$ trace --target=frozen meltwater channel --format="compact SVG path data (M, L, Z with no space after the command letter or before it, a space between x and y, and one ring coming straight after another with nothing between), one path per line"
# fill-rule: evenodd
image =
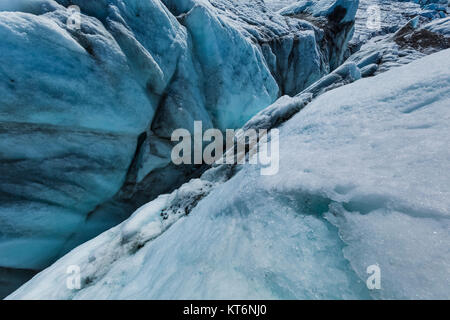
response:
M239 298L433 298L450 299L449 209L450 205L450 108L450 50L446 50L371 78L367 78L328 92L314 100L295 116L280 127L280 173L270 177L259 175L259 166L245 165L229 180L214 179L214 171L192 181L170 195L161 196L140 209L125 222L77 248L35 277L8 298L13 299L43 298L88 299ZM366 268L371 265L378 265L381 271L381 290L369 290L366 286ZM67 268L70 264L80 266L82 287L79 291L66 288ZM190 211L188 216L180 214L184 210Z

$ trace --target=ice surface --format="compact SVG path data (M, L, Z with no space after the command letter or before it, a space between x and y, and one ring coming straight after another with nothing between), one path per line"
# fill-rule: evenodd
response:
M273 176L260 176L259 166L249 165L238 167L219 166L207 171L200 180L193 180L171 195L162 196L139 210L127 221L79 247L39 274L9 297L10 299L63 298L85 299L116 298L299 298L311 299L324 298L450 298L448 290L450 283L449 221L450 215L449 173L450 99L450 50L445 50L370 78L363 79L322 94L280 127L280 172ZM81 266L82 287L79 291L66 288L67 268L70 264ZM365 270L371 265L379 265L381 272L381 290L368 290L365 284L368 275Z
M360 4L356 13L355 32L352 42L354 43L359 42L364 42L375 36L383 35L388 33L392 33L396 31L412 18L420 14L421 10L420 5L412 1L382 0L372 1L374 0L360 0ZM369 8L376 5L380 11L380 27L379 29L367 27L368 20L371 18Z
M392 68L407 64L424 56L450 47L450 31L448 27L448 18L436 19L430 22L429 20L419 16L420 11L419 7L411 12L406 5L402 17L399 21L405 21L405 17L415 17L401 24L391 25L393 28L381 30L378 35L372 34L369 40L360 34L358 30L361 30L361 17L357 16L356 23L356 34L350 45L350 52L355 50L354 43L358 43L356 51L347 59L356 63L361 69L363 77L365 77L384 72ZM392 12L400 13L399 7ZM404 6L403 2L400 6Z
M359 1L351 0L320 0L316 1L306 0L300 0L291 5L286 8L283 8L280 12L285 15L300 14L305 13L313 15L314 17L329 16L335 12L337 8L341 8L343 11L343 17L339 16L339 22L349 22L354 20L355 15L358 8Z
M445 37L450 37L450 16L446 18L433 20L433 21L427 24L422 28L424 28L431 31L432 32L438 33L447 36Z
M0 11L4 11L15 12L17 11L22 12L26 12L36 14L41 14L50 11L55 10L60 7L56 1L52 0L2 0L0 4Z
M148 101L145 93L132 77L124 55L116 42L97 20L86 17L77 42L61 21L67 16L66 10L61 8L40 16L19 12L0 12L0 53L2 78L0 82L0 143L2 151L0 193L2 204L0 209L1 225L0 251L2 252L0 265L7 268L36 269L44 267L59 253L68 237L83 222L85 215L99 203L113 196L122 183L134 152L136 141L135 135L149 125L148 119L154 112L154 107Z

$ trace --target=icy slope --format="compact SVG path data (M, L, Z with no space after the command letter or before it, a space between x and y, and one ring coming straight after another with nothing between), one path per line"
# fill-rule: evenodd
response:
M371 78L363 79L323 94L314 100L295 116L280 127L280 172L273 176L260 176L259 166L247 165L239 168L217 167L206 172L201 179L193 180L171 195L162 196L143 207L125 222L77 248L35 277L8 298L12 299L39 298L79 299L122 298L439 298L449 299L450 271L449 233L450 129L450 50L446 50ZM378 265L381 271L381 289L370 291L365 287L367 266ZM71 264L81 267L81 290L70 290L66 288L67 269Z

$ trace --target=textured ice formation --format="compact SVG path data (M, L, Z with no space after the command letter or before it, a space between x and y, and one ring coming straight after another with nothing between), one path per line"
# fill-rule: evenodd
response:
M449 229L450 206L449 178L450 93L450 50L444 50L390 71L346 85L318 96L292 118L280 126L280 172L273 176L261 176L257 165L214 167L170 195L164 195L144 206L125 222L77 248L35 277L8 298L13 299L56 298L60 299L141 298L295 298L315 299L320 298L390 298L449 299L450 272ZM82 286L80 290L70 290L66 287L67 269L71 265L79 265ZM367 267L377 265L381 271L381 290L370 290L366 287ZM288 103L297 99L286 97L278 106Z
M392 68L407 64L424 56L450 47L450 31L448 27L449 23L449 18L431 20L416 16L397 28L397 27L386 34L375 36L361 45L354 54L349 57L347 61L355 62L361 70L363 78L365 77L384 72Z
M0 51L1 66L0 97L1 170L0 195L2 200L1 215L0 266L9 268L38 269L44 267L52 257L57 256L68 236L83 222L85 215L99 203L113 196L122 183L135 149L136 135L147 127L155 108L149 101L144 89L137 83L118 44L96 19L84 17L83 30L73 36L65 27L66 9L62 9L43 15L35 15L27 13L0 12L0 34L2 39Z
M354 62L348 62L338 68L331 73L323 77L301 92L294 97L290 97L286 95L281 97L273 104L260 112L251 119L243 126L243 130L256 129L271 129L276 127L289 119L301 110L314 98L324 93L325 92L350 83L360 79L366 67L364 65L361 70Z
M288 15L307 14L311 15L315 17L328 17L331 15L335 15L339 22L348 22L353 21L357 10L359 2L351 0L337 0L339 1L331 0L313 1L309 0L302 0L298 1L290 6L281 10L280 13L284 15Z
M288 7L280 10L280 14L284 16L294 17L308 20L314 25L322 29L323 33L322 38L325 40L324 49L328 54L327 59L330 69L333 70L339 66L344 60L345 51L341 49L346 48L354 33L355 15L359 4L359 0L321 0L319 1L299 1Z
M414 17L420 15L421 9L420 5L411 1L383 0L371 1L373 0L360 0L360 4L357 11L355 21L355 31L353 39L351 41L352 44L363 43L375 36L385 35L396 31ZM368 28L368 21L370 24L370 19L378 18L369 16L377 13L370 10L374 5L379 11L380 24L379 28L375 28L375 26Z
M434 20L425 25L423 28L435 33L441 34L447 37L450 37L450 17L446 17L448 18Z

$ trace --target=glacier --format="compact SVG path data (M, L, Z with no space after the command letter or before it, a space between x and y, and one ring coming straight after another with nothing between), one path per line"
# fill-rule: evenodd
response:
M450 272L449 195L448 185L450 168L448 141L450 134L449 120L450 48L372 77L364 78L323 93L303 105L301 109L286 122L266 121L266 126L278 126L280 133L280 173L273 176L261 176L256 165L217 165L170 194L160 196L139 209L126 221L73 250L12 294L7 299L224 299L318 299L322 298L335 299L449 299ZM381 271L381 290L369 290L366 286L367 266L378 265ZM81 270L81 290L70 290L66 288L67 268L76 264ZM272 109L279 110L296 103L297 97L283 97ZM260 119L280 115L276 112L266 112ZM248 127L262 122L252 119Z
M206 169L193 166L180 168L171 164L169 135L176 128L192 129L193 120L200 120L205 128L239 128L257 113L273 103L282 95L295 95L340 65L348 42L353 31L353 11L348 11L346 22L334 21L332 30L327 30L325 22L335 16L333 10L323 13L321 25L304 19L286 17L267 7L263 1L207 0L97 0L3 0L0 4L0 132L1 136L0 173L0 280L3 288L14 288L15 279L23 279L41 270L76 246L123 221L136 209L161 194L172 191L193 177L197 177ZM77 5L80 9L80 29L71 28L66 22L72 17L68 5ZM334 36L341 38L339 47L328 40ZM347 1L352 8L357 6L358 0Z
M446 0L300 0L1 0L0 13L0 299L36 274L40 274L9 298L256 298L346 299L363 298L448 298L449 270L448 233L448 153L448 115L448 49L450 45L450 2ZM273 177L259 177L260 168L252 166L175 166L171 161L171 133L179 127L193 131L194 121L202 121L204 129L281 129L281 173ZM65 289L66 268L74 263L82 269L82 289L76 292ZM381 292L366 289L367 265L380 265L383 285ZM381 27L375 31L366 27L368 8L375 3L381 10ZM69 27L70 5L80 6L80 29Z

